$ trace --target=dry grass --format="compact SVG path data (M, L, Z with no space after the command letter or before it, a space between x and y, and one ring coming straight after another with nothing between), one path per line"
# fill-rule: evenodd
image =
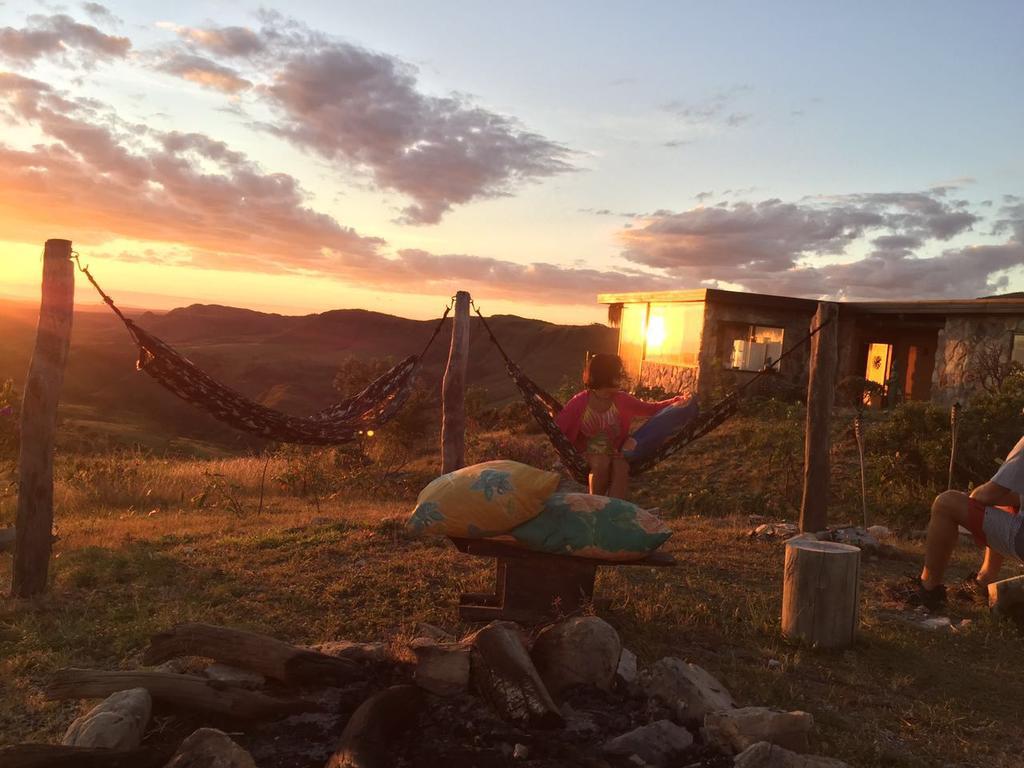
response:
M408 540L392 518L409 513L420 475L368 492L331 486L316 500L272 479L295 469L295 457L274 457L268 466L262 512L256 513L265 458L188 461L125 455L115 458L78 459L61 464L58 487L59 530L50 593L36 602L0 602L0 743L57 739L80 705L45 701L40 691L48 676L62 666L135 667L149 635L178 621L199 620L248 627L300 643L331 639L371 640L402 636L418 620L458 629L454 609L460 592L483 589L489 577L487 563L460 555L442 542ZM878 559L865 563L863 630L856 648L835 655L786 645L778 635L783 547L746 539L744 515L696 516L690 512L669 521L675 532L667 547L680 561L676 569L621 569L602 572L598 589L613 605L606 615L644 662L672 653L698 662L720 677L741 704L766 704L811 711L817 720L815 749L860 766L1017 766L1024 747L1014 702L1024 680L1019 662L1022 640L1010 628L994 623L983 610L967 606L959 612L973 620L969 629L958 633L930 633L899 620L885 600L883 584L913 570L913 563ZM769 488L775 479L761 477L748 462L713 473L711 453L675 460L653 476L640 495L666 510L699 479L713 480L721 502L715 512L747 511L741 494ZM0 593L8 593L9 556L0 556ZM962 552L952 576L966 575L974 554ZM721 456L735 457L735 442L724 433ZM9 495L0 508L0 523L14 514ZM920 545L903 542L903 548L916 555ZM221 491L210 491L211 478L221 484ZM769 668L769 659L781 661L782 669ZM428 477L429 462L416 471Z

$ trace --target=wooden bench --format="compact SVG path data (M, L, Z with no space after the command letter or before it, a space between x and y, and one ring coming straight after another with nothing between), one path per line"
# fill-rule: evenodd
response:
M555 617L577 613L593 600L596 569L603 566L640 566L671 567L677 563L668 553L654 552L641 560L625 561L587 558L536 552L494 540L449 537L458 550L469 555L496 559L494 593L467 593L460 596L459 617L466 621L486 621L504 619L530 624L546 622Z

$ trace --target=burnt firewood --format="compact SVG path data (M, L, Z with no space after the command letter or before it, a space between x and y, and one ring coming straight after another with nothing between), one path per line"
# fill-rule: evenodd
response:
M289 644L271 637L243 630L200 623L188 623L178 625L153 637L144 655L143 664L154 665L178 656L202 656L233 666L251 670L286 683L295 685L311 683L344 683L361 676L361 669L353 662Z
M418 687L411 685L395 685L372 696L358 707L348 721L333 755L327 763L326 768L384 768L392 764L387 755L396 736L413 725L424 703L424 694Z

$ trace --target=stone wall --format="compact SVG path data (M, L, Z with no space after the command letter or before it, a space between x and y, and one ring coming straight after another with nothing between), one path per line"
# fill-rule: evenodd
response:
M971 379L971 371L976 371L980 359L993 350L999 350L1004 361L1009 359L1013 332L1024 333L1024 316L956 316L948 317L943 328L939 331L935 365L932 377L932 400L947 406L958 401L965 406L978 387Z
M640 379L641 386L651 388L660 388L670 395L679 394L688 394L696 391L699 368L672 365L645 361L642 364L642 371Z
M784 328L783 351L787 350L805 338L809 331L813 313L801 308L788 309L736 304L715 303L707 301L700 354L697 390L702 399L713 397L716 390L744 382L753 376L752 372L736 371L725 368L723 358L725 341L721 324L730 322ZM794 390L806 390L809 358L809 345L805 345L780 363L775 385Z

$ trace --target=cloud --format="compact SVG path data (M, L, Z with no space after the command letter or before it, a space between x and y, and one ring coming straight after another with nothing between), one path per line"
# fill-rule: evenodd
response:
M88 16L98 23L110 25L116 25L121 23L121 19L114 14L105 6L96 2L83 2L81 6Z
M131 48L131 42L128 38L105 34L94 26L80 23L65 14L48 15L32 15L28 17L24 28L0 27L0 57L19 64L30 65L40 58L51 57L69 62L74 58L83 66L91 66L101 60L125 57Z
M175 31L185 41L216 55L228 57L248 57L264 52L268 47L268 43L262 35L246 27L231 26L215 28L175 27Z
M247 155L214 138L198 132L167 131L121 122L102 104L74 99L41 81L12 73L0 73L0 107L9 118L35 126L49 141L19 150L0 142L0 219L11 223L4 236L29 243L53 236L54 221L60 222L61 234L86 247L118 238L146 242L137 250L92 251L94 255L122 261L263 273L298 273L393 291L450 293L457 287L484 289L492 297L570 304L591 304L597 292L619 289L625 280L638 287L669 288L666 277L538 263L531 264L459 254L437 255L415 248L387 254L381 239L365 236L306 205L304 192L292 175L265 172Z
M0 99L8 116L34 125L51 141L25 150L0 144L0 218L10 223L9 237L29 242L51 236L54 221L83 241L101 242L115 237L181 244L198 251L229 254L236 268L263 271L275 268L325 270L343 259L371 256L383 244L379 239L363 236L305 205L305 196L297 180L288 174L263 172L250 158L201 133L160 132L151 128L120 123L110 111L97 104L69 98L40 81L8 73L0 75Z
M455 207L477 200L509 196L518 185L573 170L570 151L564 146L527 129L514 118L488 110L462 95L433 96L421 92L415 67L396 58L330 38L276 14L263 13L264 25L258 32L239 27L174 28L189 52L178 52L158 65L160 69L233 94L256 82L252 92L270 108L274 120L261 126L303 149L343 167L367 173L378 188L397 191L412 201L401 213L405 223L434 224ZM231 59L231 68L215 59Z
M229 94L234 94L252 87L252 82L244 78L235 70L198 55L178 52L165 57L156 67L160 71L177 76L206 88Z
M731 127L737 127L747 122L753 117L750 113L737 111L731 108L740 93L750 90L749 86L734 86L736 87L718 91L701 101L673 100L662 107L685 122L695 126L716 125Z
M658 211L639 226L620 234L627 260L675 276L678 284L738 284L748 290L767 293L856 298L893 298L903 296L972 296L1006 287L1004 272L1024 263L1024 205L1005 204L993 225L993 233L1009 235L1005 243L935 250L934 244L945 242L972 229L982 219L961 200L951 200L935 190L924 193L867 193L809 199L794 203L777 200L727 203L680 212ZM838 263L820 263L823 255Z

